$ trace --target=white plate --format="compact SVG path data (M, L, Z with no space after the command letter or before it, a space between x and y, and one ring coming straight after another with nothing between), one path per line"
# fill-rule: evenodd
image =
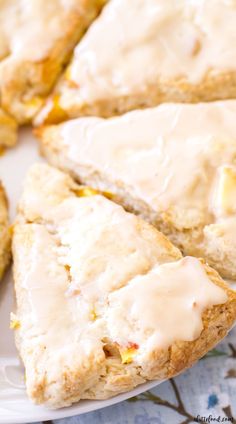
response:
M127 399L151 388L157 385L159 382L150 382L142 385L130 392L115 397L105 401L82 401L70 407L55 411L50 411L43 407L35 406L27 399L24 384L24 374L23 369L19 361L14 344L13 333L9 328L9 316L11 311L14 310L14 302L12 278L10 270L6 276L0 287L0 424L6 424L25 423L37 421L55 419L67 417L84 413L105 407ZM34 162L41 160L38 154L36 143L30 129L23 129L20 133L20 139L16 148L10 150L2 157L0 157L0 179L2 180L7 191L10 204L10 210L11 220L14 219L16 206L22 189L22 182L29 166Z

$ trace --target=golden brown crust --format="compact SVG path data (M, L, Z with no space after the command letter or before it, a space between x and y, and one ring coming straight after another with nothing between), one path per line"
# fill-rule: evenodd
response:
M0 84L1 104L4 110L14 116L18 123L25 123L30 121L43 104L43 100L49 93L53 85L65 66L69 59L73 48L90 23L96 16L106 0L75 0L74 4L69 13L64 10L61 4L60 9L61 16L63 31L60 33L47 54L47 56L39 60L28 60L11 54L0 63ZM27 49L27 43L24 48Z
M203 101L206 102L217 100L232 99L236 97L236 72L208 72L199 84L191 84L186 78L180 78L169 80L157 80L155 85L150 85L146 84L144 89L131 95L120 97L114 97L102 98L92 103L84 103L80 97L80 91L83 87L74 88L70 86L69 82L65 78L59 83L54 92L47 102L46 105L35 121L36 125L45 125L58 123L70 118L74 118L84 116L98 116L106 118L119 115L135 109L139 109L153 107L165 102L195 103ZM66 93L67 99L67 103L62 105L61 97Z
M8 218L8 205L6 195L3 187L0 181L0 279L1 279L6 268L9 263L10 259L10 247L11 241L9 225Z
M16 142L17 136L17 125L14 119L12 118L8 115L0 108L0 148L9 147L13 146Z
M127 10L125 0L111 0L75 50L75 55L61 80L56 87L53 94L36 120L37 125L54 123L67 117L94 116L109 117L122 114L133 109L152 107L164 102L192 102L220 100L234 98L236 94L235 52L232 46L234 34L236 10L233 2L227 3L220 1L189 4L189 1L159 0L157 13L155 0L149 2L141 1L138 6L136 0L131 0ZM180 38L172 34L183 34ZM123 36L121 41L120 35L121 28Z
M170 363L169 365L168 376L171 377L175 375L181 371L181 369L186 368L193 365L198 359L206 354L208 350L209 350L215 346L215 340L221 340L227 333L226 328L230 329L233 325L235 320L234 318L236 309L236 292L230 289L228 285L219 277L218 273L206 264L205 265L205 269L211 280L217 285L225 290L228 296L228 302L223 305L217 305L210 309L204 312L202 319L203 319L204 328L201 335L201 338L195 341L186 343L185 342L177 343L171 347ZM192 361L188 361L190 357Z

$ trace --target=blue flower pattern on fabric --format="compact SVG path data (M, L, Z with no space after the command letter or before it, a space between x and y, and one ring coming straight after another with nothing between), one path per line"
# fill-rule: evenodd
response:
M219 404L219 400L216 394L213 393L209 395L208 398L208 405L207 407L208 409L213 408L217 405Z

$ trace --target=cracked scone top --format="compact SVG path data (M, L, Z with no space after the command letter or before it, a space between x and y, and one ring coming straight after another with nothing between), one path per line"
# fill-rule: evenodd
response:
M41 141L41 150L50 162L69 172L81 182L111 192L116 200L131 210L140 214L168 236L186 254L203 257L223 275L229 278L236 279L236 266L235 262L236 246L235 232L236 226L236 208L235 204L236 184L236 100L195 104L165 104L155 108L130 112L122 116L107 120L100 118L80 118L63 123L57 126L46 127L37 131Z
M153 106L165 101L190 102L205 101L236 97L236 52L235 48L236 38L236 0L203 0L199 1L179 0L129 0L128 5L126 0L111 0L104 9L101 15L93 24L76 48L70 65L55 91L55 96L51 97L37 120L38 123L55 121L56 115L61 121L63 109L65 116L74 117L86 115L110 116L123 113L134 108Z
M19 214L14 230L13 245L15 286L17 300L16 323L16 342L26 369L27 392L32 400L54 408L68 405L80 399L103 399L128 390L149 379L162 379L170 377L191 365L224 336L236 319L236 296L220 278L217 273L197 259L189 257L183 259L180 252L159 232L136 216L128 213L124 209L93 190L79 186L67 175L47 165L38 164L32 167L27 178L23 195L19 205Z
M10 261L10 248L11 240L9 228L8 211L8 206L5 191L0 180L0 279L1 279L3 275L6 268Z
M81 36L86 28L98 12L105 1L101 0L52 0L48 1L40 0L27 1L21 0L0 0L0 105L21 123L29 121L42 105L43 100L49 92L66 63L74 46Z

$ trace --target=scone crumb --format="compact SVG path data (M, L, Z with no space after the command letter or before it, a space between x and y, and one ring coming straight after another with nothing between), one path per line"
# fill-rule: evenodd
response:
M15 330L19 328L20 326L20 322L15 314L11 312L10 317L10 329Z

